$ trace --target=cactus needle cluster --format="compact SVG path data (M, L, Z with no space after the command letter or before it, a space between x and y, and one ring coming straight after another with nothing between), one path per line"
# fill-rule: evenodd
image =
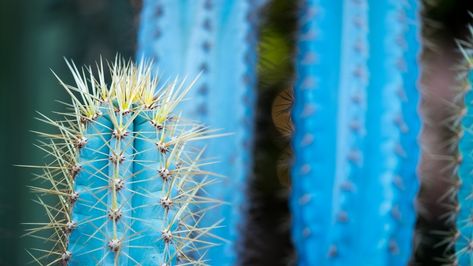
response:
M184 119L176 110L192 86L193 82L173 80L161 83L156 76L152 75L151 64L145 62L137 64L118 58L109 65L109 76L100 61L96 68L88 67L79 69L72 63L68 63L76 85L67 85L58 78L72 99L71 103L66 104L69 111L60 115L61 119L55 120L43 115L39 118L56 129L54 133L38 132L42 139L38 146L50 159L47 164L39 166L41 172L37 176L44 185L31 188L38 194L37 201L44 209L49 221L33 223L27 233L45 241L46 248L34 248L29 251L35 262L44 265L60 264L73 265L207 265L205 253L219 241L212 241L212 231L218 224L202 226L200 222L205 212L219 203L206 195L204 187L214 182L216 175L200 170L201 166L213 163L203 158L203 149L191 146L194 141L216 136L213 131L202 125Z

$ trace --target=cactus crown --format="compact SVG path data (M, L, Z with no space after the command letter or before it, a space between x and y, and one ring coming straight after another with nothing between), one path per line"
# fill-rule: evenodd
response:
M200 221L206 210L218 204L214 199L208 198L203 187L213 182L215 175L199 170L201 165L213 163L202 158L203 149L192 145L193 141L217 136L205 126L183 119L175 109L193 85L175 80L158 88L158 78L151 75L151 64L147 62L135 64L117 57L114 62L109 63L110 75L106 75L102 61L97 63L96 74L91 66L80 70L72 63L66 61L71 71L75 82L73 87L58 79L73 101L67 105L68 113L59 113L63 118L57 121L41 114L40 120L56 128L54 133L37 132L43 138L37 146L47 154L50 159L48 163L37 167L41 172L36 177L42 181L42 186L32 188L38 195L36 200L43 208L49 221L30 224L26 234L45 240L47 248L35 248L28 251L36 263L47 265L58 263L76 265L91 263L98 265L125 265L129 264L158 265L172 265L179 264L206 265L205 254L213 244L211 231L217 224L201 226Z

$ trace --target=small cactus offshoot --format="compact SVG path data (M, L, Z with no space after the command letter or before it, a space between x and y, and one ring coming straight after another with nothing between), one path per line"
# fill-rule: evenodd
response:
M110 76L106 75L102 62L98 63L95 72L91 66L79 70L73 63L68 63L76 85L67 85L58 78L72 99L71 104L66 104L69 112L60 114L61 119L55 120L41 114L41 120L55 128L54 133L38 133L42 138L38 146L51 158L45 165L37 166L41 172L37 177L43 182L43 186L31 188L38 194L37 201L43 208L49 221L30 224L27 234L43 239L46 247L33 248L29 252L35 262L44 265L207 265L206 255L209 248L216 245L211 232L218 224L201 226L201 217L218 202L207 196L203 188L215 180L213 174L199 170L201 166L213 163L203 159L204 150L192 146L191 142L217 136L205 126L188 121L175 111L193 85L175 80L158 86L158 78L152 75L151 64L144 62L137 65L119 58L109 64Z

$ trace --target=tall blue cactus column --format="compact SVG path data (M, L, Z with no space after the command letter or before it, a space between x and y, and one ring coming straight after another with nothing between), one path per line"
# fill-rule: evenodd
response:
M415 217L414 201L419 182L416 174L419 149L416 141L420 128L420 124L417 112L418 102L418 86L417 54L419 47L416 2L411 1L369 1L369 53L368 66L370 75L367 102L367 144L365 150L365 163L363 167L364 179L358 187L363 198L360 202L359 210L360 216L359 222L364 236L358 251L358 261L374 265L406 265L411 255Z
M459 145L459 168L458 172L459 180L459 188L457 192L458 205L456 217L456 224L457 232L455 236L455 246L457 261L457 265L473 265L473 228L472 224L473 210L473 180L472 176L473 162L473 143L472 139L473 135L472 129L473 125L473 94L473 39L469 39L472 42L461 48L467 60L467 74L464 85L461 89L464 94L465 92L464 101L465 107L462 113L463 117L461 121L461 126L462 130L460 135L462 136ZM473 38L473 27L470 27L471 33Z
M182 110L186 117L201 121L213 128L220 129L233 135L217 140L203 141L209 154L216 152L220 163L205 169L226 176L223 182L209 186L206 190L212 197L227 203L208 212L202 221L202 225L211 225L223 217L222 226L212 232L225 241L210 250L208 256L210 265L233 265L236 261L237 246L242 234L237 229L244 224L245 196L246 184L252 168L251 158L256 78L256 58L257 36L256 15L263 1L238 0L219 1L209 0L186 1L182 0L144 0L139 37L139 49L137 57L154 59L156 71L166 77L185 76L191 80L200 74L195 90L187 97L193 101L186 102Z
M419 149L416 140L421 126L417 114L418 96L418 81L417 55L419 51L418 5L415 1L342 0L338 1L318 0L302 1L299 16L299 27L296 63L297 74L293 115L295 130L293 145L295 156L292 174L292 190L291 207L293 214L293 237L297 252L299 265L406 265L411 254L415 214L414 201L418 188L416 171Z
M295 129L293 139L293 146L295 153L295 160L292 173L292 194L291 205L293 217L293 239L298 255L298 265L327 265L328 239L326 232L331 224L332 208L332 190L335 180L336 147L337 129L336 121L339 92L339 78L341 41L341 28L342 2L327 0L323 1L310 0L302 2L299 15L299 28L296 59L297 80L295 85L293 117Z
M394 67L401 71L402 79L402 83L395 92L401 103L401 110L400 114L396 116L394 121L400 132L400 141L395 148L398 155L401 159L396 173L393 180L394 187L400 193L390 213L396 218L395 230L389 239L388 247L390 250L389 257L390 265L406 265L414 247L412 241L412 237L415 227L416 218L415 201L419 188L419 182L416 168L419 162L420 152L418 143L419 133L421 129L421 124L418 104L420 99L419 84L419 78L420 74L419 63L420 52L421 48L419 44L420 36L420 1L414 0L410 0L404 2L400 1L401 5L392 16L398 21L400 29L397 32L397 36L393 36L395 43L402 48L402 54L395 62Z

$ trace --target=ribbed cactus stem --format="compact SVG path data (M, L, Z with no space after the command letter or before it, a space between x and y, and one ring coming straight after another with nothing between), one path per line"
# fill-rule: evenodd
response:
M76 86L67 85L61 82L71 96L73 112L65 114L65 119L57 121L44 117L44 121L56 127L60 134L39 133L48 140L39 146L52 157L51 162L42 167L44 172L40 177L48 185L33 190L43 194L37 200L45 209L50 222L40 223L27 233L41 237L44 231L52 234L44 240L52 244L52 250L42 249L32 249L40 255L31 254L36 262L44 264L61 263L65 265L174 265L179 264L206 265L208 249L216 243L209 233L217 225L201 223L202 215L215 204L215 200L208 197L202 188L212 182L211 173L199 170L200 165L209 163L201 160L203 151L191 143L213 136L206 127L191 121L186 121L175 111L193 85L187 86L176 81L158 88L158 79L151 75L151 65L144 63L136 66L132 63L118 59L111 64L110 85L106 84L102 63L98 68L98 78L94 77L91 67L80 71L73 64L69 64L75 80ZM56 200L51 200L48 196L57 196Z
M144 1L140 28L137 58L144 56L148 58L155 58L155 70L170 76L185 76L192 77L200 75L194 90L188 95L193 101L183 105L181 109L184 115L190 119L202 121L213 128L217 128L233 134L223 139L199 142L199 145L207 147L205 157L211 154L218 154L221 164L205 167L206 170L219 173L225 176L223 182L210 185L206 190L211 196L227 203L208 211L201 221L205 225L212 224L224 217L222 226L214 231L217 236L227 240L224 244L209 251L209 258L217 265L233 265L237 259L237 247L243 234L237 229L244 224L245 197L246 185L252 169L252 160L251 155L252 145L256 79L257 13L263 1L235 0L224 1L206 0L187 1L177 0L175 1Z
M140 152L136 154L135 161L134 170L136 174L134 183L137 194L133 199L133 205L138 206L142 205L144 206L148 205L152 206L159 202L164 196L162 192L163 188L163 180L154 178L156 175L157 169L161 169L162 165L161 151L152 146L156 144L148 140L159 139L159 135L155 126L149 122L153 112L147 111L138 116L134 127L138 137L135 140L135 149ZM134 224L133 229L138 232L147 231L148 226L154 223L158 225L162 222L165 210L156 205L156 208L136 208L134 211L134 216L139 217L156 217L155 219L137 220ZM135 251L137 260L143 262L147 261L154 256L160 256L160 249L147 252ZM137 242L144 241L152 241L159 238L160 232L154 232L154 234L141 235L141 239L136 240Z
M291 204L293 224L292 233L295 246L297 251L298 265L312 265L316 264L325 265L329 256L327 229L331 224L333 203L332 194L334 183L336 156L336 144L337 132L334 116L337 112L339 72L340 67L341 25L342 8L340 3L333 1L306 0L302 1L299 13L299 25L296 61L297 80L295 85L293 115L294 127L293 146L295 153L295 158L292 175L292 193Z
M473 210L473 180L472 176L473 162L473 131L472 133L473 125L473 96L473 43L468 43L461 47L466 60L467 65L466 76L462 88L464 95L464 100L463 117L461 121L461 137L459 145L459 168L458 172L459 182L459 188L457 193L458 205L456 219L456 224L457 232L455 236L456 244L455 242L456 257L457 255L456 265L464 266L473 264L473 228L472 224ZM471 34L473 38L473 27L470 27Z
M405 265L409 261L412 244L415 213L414 202L418 187L416 168L419 148L416 142L420 127L417 111L418 92L417 88L418 72L416 64L419 49L417 16L418 4L405 1L348 0L342 1L306 0L302 3L299 15L298 52L296 59L296 69L297 75L293 116L295 131L293 142L295 157L293 172L291 208L293 213L293 236L298 254L299 265Z
M75 195L75 198L70 197L70 203L64 202L65 206L71 206L75 210L69 218L65 220L67 229L70 233L68 253L73 254L79 254L84 253L90 250L96 250L83 257L99 263L104 257L106 251L103 247L102 233L96 237L94 233L105 224L107 223L107 211L108 195L107 191L108 187L109 158L110 148L107 143L111 136L110 128L112 128L112 123L106 117L102 116L93 121L89 121L87 126L80 126L83 133L78 135L76 147L79 151L77 161L70 165L70 178L68 185L73 184L73 190L71 190L71 195ZM64 253L62 259L63 263L69 260L67 253ZM80 256L76 255L74 260L80 261Z
M406 26L408 22L404 12L405 7L408 3L401 1L370 1L369 11L370 38L370 57L368 61L368 66L370 70L370 80L368 89L367 134L369 141L366 147L365 163L364 171L366 180L359 186L363 199L360 205L360 210L365 212L360 220L364 237L361 242L358 259L359 264L363 262L375 265L405 265L410 257L410 253L405 254L400 258L400 245L410 247L413 240L413 225L412 220L407 227L402 227L404 215L410 215L401 212L401 203L405 200L411 202L411 209L404 210L412 216L416 213L413 207L415 195L404 194L397 186L399 178L410 178L406 186L418 187L415 177L418 152L418 147L414 141L410 147L403 146L402 138L410 129L406 127L402 104L404 89L413 88L417 85L417 77L413 76L409 79L404 79L405 64L406 60L412 60L405 54L406 44ZM403 233L403 229L408 230L407 239L396 239ZM413 160L413 164L402 164L403 159L407 157ZM417 103L414 98L411 104L417 107ZM417 56L413 52L412 56L414 61ZM414 131L414 137L419 132ZM369 248L372 244L376 248ZM402 177L400 171L406 176Z
M359 192L363 176L362 168L366 159L363 151L366 133L365 122L366 117L368 76L367 61L369 48L368 37L368 5L366 1L345 1L343 8L343 14L341 38L342 43L340 64L339 103L344 108L338 108L338 118L335 122L337 126L337 141L335 177L333 201L332 224L329 228L333 228L328 234L329 238L327 256L329 263L350 264L353 260L353 245L356 241L352 235L357 229L357 223L361 218L358 209L359 205Z
M400 143L396 148L397 152L400 157L400 164L393 181L395 189L399 191L398 197L392 210L392 214L396 220L396 226L389 240L388 247L390 251L388 260L390 265L407 265L410 257L413 253L413 235L415 228L416 216L415 201L419 186L419 178L416 170L418 165L420 153L418 141L421 124L419 113L419 78L420 74L419 65L420 47L419 43L420 37L420 22L419 15L420 3L415 0L404 1L395 15L396 16L401 28L395 40L397 44L402 48L403 53L396 63L396 67L401 71L402 77L402 84L397 91L397 96L401 103L401 113L395 122L399 128L400 132Z

